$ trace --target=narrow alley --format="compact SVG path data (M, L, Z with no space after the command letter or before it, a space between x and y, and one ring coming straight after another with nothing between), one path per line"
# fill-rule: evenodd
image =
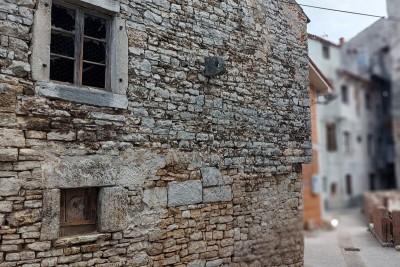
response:
M305 233L305 267L362 267L399 266L400 266L400 252L396 251L394 247L382 247L369 231L363 215L359 209L346 209L335 213L331 216L339 220L339 224L336 230L326 231L321 230Z

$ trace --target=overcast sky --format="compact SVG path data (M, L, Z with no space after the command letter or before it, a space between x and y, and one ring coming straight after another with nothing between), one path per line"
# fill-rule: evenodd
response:
M376 18L347 14L310 8L306 7L302 7L312 22L308 24L308 32L323 37L332 41L337 42L340 37L345 37L346 40L350 39L377 20ZM383 16L387 16L386 7L386 0L296 0L300 4L304 4L324 7L343 10L376 15Z

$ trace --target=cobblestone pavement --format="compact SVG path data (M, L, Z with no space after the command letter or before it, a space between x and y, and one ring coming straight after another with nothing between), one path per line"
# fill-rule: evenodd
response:
M383 248L367 229L367 225L362 214L359 209L349 209L336 212L332 215L339 220L339 225L336 230L330 231L325 231L321 230L312 232L305 232L305 267L370 267L393 266L400 266L400 253L393 248ZM353 248L360 249L360 251L345 251L345 248Z

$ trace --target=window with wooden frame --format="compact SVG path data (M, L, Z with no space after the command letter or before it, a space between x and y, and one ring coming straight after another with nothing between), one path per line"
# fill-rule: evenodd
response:
M129 106L127 97L129 60L128 37L126 26L126 20L120 16L120 1L108 0L37 0L32 25L32 37L30 45L31 57L30 55L31 75L35 85L35 94L39 96L91 105L125 109Z
M63 189L61 191L61 197L60 202L61 206L60 215L60 236L65 236L95 232L96 232L98 195L99 191L97 187L85 188Z
M344 150L346 154L350 154L351 152L351 137L350 132L346 131L343 133L344 137Z
M327 151L336 151L337 149L336 129L336 125L333 123L329 123L326 125L327 141Z
M51 32L50 55L50 80L72 84L79 86L86 86L99 88L107 91L111 91L110 81L109 46L111 18L105 15L69 5L61 5L56 2L52 5L51 16Z

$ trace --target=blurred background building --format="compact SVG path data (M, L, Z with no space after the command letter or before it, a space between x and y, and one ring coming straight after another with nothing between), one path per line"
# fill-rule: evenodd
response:
M313 158L317 167L311 166L303 168L304 182L305 220L318 224L326 209L347 207L360 205L363 193L371 191L397 188L400 184L400 101L396 100L400 98L400 12L400 0L387 0L388 17L380 19L347 42L342 37L337 44L315 35L309 34L309 56L321 75L332 85L332 92L327 95L316 91L318 101L313 116L314 129L313 144L319 156ZM311 189L316 185L320 185L321 191ZM311 214L320 214L320 217L312 218ZM313 84L312 71L310 70L310 80ZM310 206L318 210L312 212Z

